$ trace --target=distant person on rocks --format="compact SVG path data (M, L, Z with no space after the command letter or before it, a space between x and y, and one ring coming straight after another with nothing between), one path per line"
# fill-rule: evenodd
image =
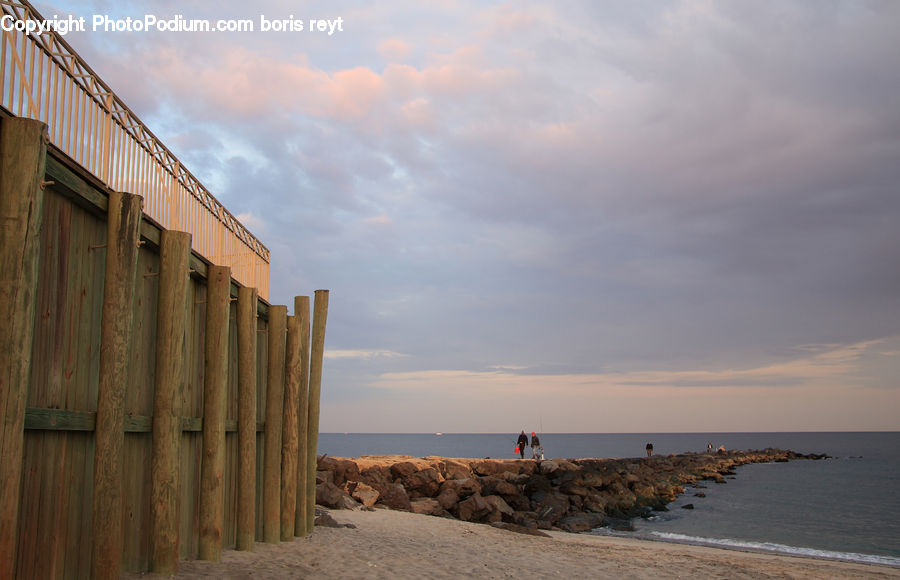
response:
M543 454L539 438L533 431L532 434L531 442L532 454L532 459L543 459Z
M653 450L653 446L652 442L648 442L645 448L647 453L648 457L652 456Z
M712 453L713 451L713 446L711 442L709 444L708 442L707 451L708 453Z
M518 437L517 444L517 448L521 459L524 459L525 448L528 446L528 437L523 430Z

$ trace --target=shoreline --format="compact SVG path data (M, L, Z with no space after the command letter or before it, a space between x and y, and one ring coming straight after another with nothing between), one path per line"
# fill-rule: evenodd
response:
M861 553L819 549L765 542L757 542L687 536L683 538L652 537L635 533L631 535L627 532L604 531L600 533L592 532L591 535L655 543L659 543L701 547L719 550L764 554L776 556L806 558L818 560L876 566L890 568L900 571L900 558ZM778 546L769 548L764 546Z
M686 577L725 578L900 578L900 569L889 566L639 539L548 531L550 538L518 534L487 525L384 509L355 511L334 510L329 513L338 523L356 526L333 528L317 526L312 535L277 544L256 543L254 552L225 551L219 563L192 560L181 562L178 578L235 578L274 579L298 577L313 578L449 578L468 577L491 578L581 577L678 578ZM122 578L159 577L155 575L130 574Z

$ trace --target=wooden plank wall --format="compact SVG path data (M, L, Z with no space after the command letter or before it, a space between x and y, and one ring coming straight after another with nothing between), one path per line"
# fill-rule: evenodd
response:
M48 578L91 577L94 416L97 410L100 329L105 266L106 220L100 205L105 196L103 187L56 152L48 156L48 178L57 180L45 189L32 377L28 392L18 535L17 578ZM141 231L144 241L139 253L127 391L125 401L123 551L122 570L145 571L150 567L151 433L155 371L159 255L151 234L160 228L145 218ZM186 383L183 393L184 429L180 449L180 559L198 558L200 471L206 301L203 259L194 255L190 263L199 270L191 275L185 312L188 321ZM224 549L233 549L236 543L238 483L238 395L236 302L232 302L229 329L226 445ZM267 319L268 304L260 299L257 326L257 420L256 541L263 538L263 468L268 348Z

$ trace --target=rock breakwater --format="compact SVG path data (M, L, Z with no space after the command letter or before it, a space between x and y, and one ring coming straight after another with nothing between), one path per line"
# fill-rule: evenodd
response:
M587 531L602 525L627 526L630 519L662 509L685 491L684 486L704 481L724 483L738 466L750 463L782 462L797 459L820 459L826 456L796 454L790 451L768 449L760 451L734 451L705 454L696 453L623 459L554 459L545 461L396 456L364 456L354 459L323 456L318 459L317 503L335 509L387 508L490 524L526 532L555 528L573 532Z

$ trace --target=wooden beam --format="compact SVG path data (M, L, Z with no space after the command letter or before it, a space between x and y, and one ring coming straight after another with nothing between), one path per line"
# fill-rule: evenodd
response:
M95 431L96 412L57 409L25 408L25 430L84 431ZM123 429L124 433L152 433L153 416L125 415ZM180 427L183 432L201 432L203 421L200 417L180 417ZM238 422L234 420L225 420L225 432L238 432ZM262 433L265 429L265 422L255 422L255 430Z
M109 198L104 296L101 318L98 399L95 432L93 509L93 547L92 576L97 579L120 577L123 545L122 520L122 453L124 441L124 396L128 375L128 358L133 316L133 303L138 252L138 230L141 219L141 197L130 193L112 192Z
M315 476L319 422L320 398L324 353L324 344L329 294L329 290L316 290L314 297L314 307L312 336L310 360L310 379L308 412L309 416L307 445L308 453L307 459L309 463L307 484L308 496L307 513L307 530L312 531L314 526Z
M307 485L308 471L308 419L309 381L310 327L310 301L308 296L296 296L294 303L295 316L300 319L300 382L298 412L298 455L297 478L297 499L295 513L295 535L302 537L311 532L307 527L308 493Z
M256 288L239 288L237 321L238 343L239 418L238 425L239 453L237 535L236 542L237 550L254 550L256 514L256 468L257 446L256 426L257 404L257 311L258 297Z
M283 412L283 418L281 482L281 539L285 541L290 540L294 537L297 488L298 419L298 409L301 365L300 356L300 319L295 316L289 316L287 320L286 352L285 357L285 386Z
M220 562L223 542L225 489L225 424L228 369L228 340L230 301L230 268L225 266L211 266L207 269L209 274L207 291L205 361L200 499L199 520L199 559Z
M177 573L179 544L179 451L182 432L181 416L182 410L182 396L185 386L185 338L187 327L185 312L188 290L191 237L190 233L162 230L160 242L160 267L157 315L157 332L153 429L151 460L151 509L150 570L155 573L171 575Z
M264 542L277 544L280 540L280 498L283 404L285 372L285 351L287 307L282 305L274 305L269 308L268 359L266 406L266 425L264 441L264 475L263 520Z
M0 578L13 578L15 571L20 489L22 477L26 397L30 380L36 297L40 255L39 247L43 200L42 180L44 176L47 142L46 125L34 120L4 118L0 127L0 315L4 328L0 335L0 491Z

